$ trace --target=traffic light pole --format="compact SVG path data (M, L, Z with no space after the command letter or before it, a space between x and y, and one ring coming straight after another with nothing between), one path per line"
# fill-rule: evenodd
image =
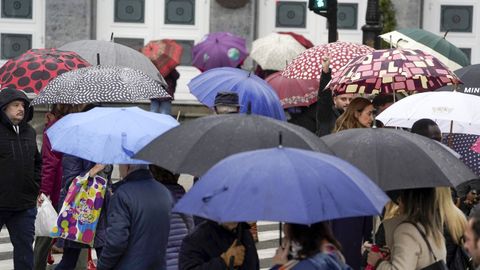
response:
M328 25L328 31L329 29L328 36L328 41L329 43L337 41L338 37L337 30L337 0L327 0L328 2L328 7L326 16Z

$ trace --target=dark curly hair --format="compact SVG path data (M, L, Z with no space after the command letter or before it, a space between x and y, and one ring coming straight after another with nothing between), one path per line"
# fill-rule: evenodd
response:
M321 244L324 240L335 246L339 250L341 250L341 247L339 243L334 237L332 232L329 226L326 222L319 222L311 225L305 225L288 223L285 227L286 233L289 237L291 241L298 243L302 248L298 251L298 255L299 259L302 259L310 257L318 253L320 249Z

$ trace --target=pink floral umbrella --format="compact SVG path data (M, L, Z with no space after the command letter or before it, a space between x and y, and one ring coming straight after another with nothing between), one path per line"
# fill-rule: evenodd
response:
M366 55L374 50L370 47L363 45L347 42L338 41L332 43L316 46L307 50L295 58L285 69L282 74L284 77L296 79L305 79L303 80L314 79L318 80L320 79L322 64L321 66L323 56L330 56L330 61L333 74L349 62L352 59L356 57Z
M336 94L351 93L391 93L401 91L415 91L419 92L432 91L446 85L458 84L461 83L460 79L442 63L438 59L431 55L420 50L398 49L388 49L386 50L377 50L367 55L361 56L354 59L335 74L330 82L326 87L332 89Z
M279 97L283 108L286 109L286 108L304 106L308 106L316 102L317 98L317 91L319 83L317 79L304 80L287 78L282 76L280 72L276 72L265 79L267 83L269 83L275 91Z

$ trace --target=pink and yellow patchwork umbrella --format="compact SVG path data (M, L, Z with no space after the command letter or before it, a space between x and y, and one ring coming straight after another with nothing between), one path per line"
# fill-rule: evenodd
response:
M320 79L322 64L322 58L325 56L329 56L331 65L332 72L334 73L347 64L353 58L371 53L373 49L367 46L348 42L337 41L332 43L316 46L309 49L299 55L290 62L281 75L287 78L308 80L313 79L319 80Z
M354 59L347 65L337 72L327 86L337 94L350 93L391 93L399 91L413 91L422 92L435 90L442 86L462 83L460 79L442 63L435 57L420 50L398 49L390 49L386 50L377 50L367 55L358 57Z

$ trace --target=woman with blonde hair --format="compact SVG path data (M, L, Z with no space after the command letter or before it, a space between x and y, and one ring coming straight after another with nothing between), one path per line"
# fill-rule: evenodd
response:
M378 270L390 270L397 269L420 270L440 261L445 262L446 256L446 252L445 243L443 235L442 220L439 209L439 201L435 188L420 188L403 190L398 201L400 209L401 215L385 221L385 232L386 244L391 250L390 256L384 259L380 253L373 252L369 252L368 257L368 264L373 265Z
M336 120L335 126L333 132L337 132L348 129L355 128L368 128L372 126L373 120L373 113L374 109L373 105L370 100L362 97L357 97L351 101L345 112Z
M447 252L446 262L448 267L450 267L453 259L457 251L457 248L462 248L463 244L463 237L465 230L467 226L467 221L465 216L461 210L457 208L452 199L450 187L437 187L436 192L439 209L441 220L444 225L444 233L445 241Z

